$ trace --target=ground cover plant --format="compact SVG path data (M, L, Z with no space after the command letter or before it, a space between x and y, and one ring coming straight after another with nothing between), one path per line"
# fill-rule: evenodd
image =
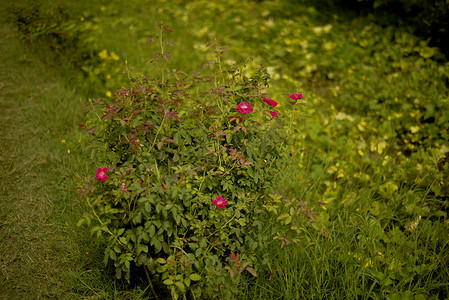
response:
M131 101L132 95L113 95L116 89L129 89L128 74L144 73L150 78L158 78L161 68L148 63L159 40L148 42L154 34L154 24L169 19L171 28L178 34L172 40L177 47L167 46L171 71L164 76L182 76L177 70L190 74L201 69L204 55L209 59L217 58L207 43L220 40L228 51L221 58L223 65L241 64L251 57L256 61L240 71L249 79L257 73L257 67L263 61L272 79L270 88L263 91L280 103L274 108L280 117L271 119L268 110L266 116L271 125L289 114L289 94L298 91L306 95L301 113L289 123L289 141L294 144L289 150L293 157L277 186L285 199L301 199L303 203L318 204L316 218L309 226L296 222L294 240L280 234L267 248L271 265L254 277L247 271L238 284L240 296L248 298L350 298L393 299L414 298L445 299L448 295L448 220L448 114L448 64L437 48L429 47L425 41L413 36L408 28L392 27L371 16L346 18L332 13L323 14L308 4L289 1L236 2L180 1L145 3L131 0L126 8L113 3L62 3L44 5L41 9L55 15L58 5L71 12L66 21L84 30L73 31L64 25L59 26L82 39L95 59L82 67L86 80L68 67L81 90L90 91L83 97L102 98L109 107L118 96ZM126 191L136 197L138 188L131 178L121 181L120 169L115 167L112 171L105 171L121 199L126 199ZM162 161L173 159L180 146L168 135L158 136L153 147L166 156ZM105 298L129 293L119 287L111 290L86 289L85 295L98 294ZM150 291L138 292L147 286L134 282L134 297L154 297ZM76 134L65 138L67 145L85 145L85 139ZM79 177L94 176L98 166L96 160L90 169L76 170ZM240 124L236 117L219 124L224 131ZM162 182L154 187L158 195L170 195ZM92 185L99 185L93 194L111 183L92 180ZM101 166L102 171L118 159L113 156ZM296 214L277 215L285 223ZM131 134L125 147L131 147L137 137ZM170 96L167 85L155 85ZM218 191L212 198L221 206ZM195 188L195 178L193 174L190 185ZM177 123L177 119L169 118L167 123ZM116 282L111 272L109 282ZM225 211L216 206L217 213ZM230 197L221 195L230 203ZM215 22L209 21L212 14ZM72 287L78 292L83 289Z

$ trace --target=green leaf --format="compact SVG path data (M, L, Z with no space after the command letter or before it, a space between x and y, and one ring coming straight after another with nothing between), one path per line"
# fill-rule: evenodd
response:
M155 250L156 253L160 252L162 248L162 246L161 242L157 239L154 239L152 240Z
M277 219L280 220L281 220L288 217L289 216L291 216L287 213L281 213L283 214L279 215Z
M154 237L156 229L154 225L151 225L148 231L150 237Z
M189 276L190 280L194 281L198 281L202 279L202 277L196 273L194 273Z
M191 282L190 278L185 278L184 280L184 284L188 287L190 287L190 282Z
M167 261L163 258L157 258L156 261L157 262L161 264L165 264L166 262Z
M77 222L76 226L79 227L83 224L85 220L84 219L81 219Z
M176 281L175 284L181 291L184 291L185 289L184 283L180 281Z
M169 279L167 279L163 281L163 284L167 285L170 286L168 285L173 285L174 284L173 280Z
M206 248L207 246L207 240L208 239L204 238L202 240L201 238L199 245L201 246L199 247Z

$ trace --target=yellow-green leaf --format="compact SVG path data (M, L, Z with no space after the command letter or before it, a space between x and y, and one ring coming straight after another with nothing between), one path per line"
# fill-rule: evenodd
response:
M289 216L291 216L289 214L285 212L286 213L281 213L283 214L279 215L277 219L280 220L281 220L288 217Z
M157 258L156 261L157 262L160 264L165 264L166 262L164 258Z
M168 285L173 285L174 284L173 280L169 279L167 279L163 281L163 284Z
M191 282L190 278L185 278L184 280L184 284L188 287L190 287L190 282Z
M189 276L190 280L195 281L197 281L201 280L201 276L195 273L194 273Z

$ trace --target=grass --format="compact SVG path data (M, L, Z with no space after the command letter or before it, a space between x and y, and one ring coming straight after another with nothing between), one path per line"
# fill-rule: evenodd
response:
M61 77L38 60L16 43L12 28L1 23L1 79L0 102L2 113L0 130L2 138L1 148L0 174L1 178L0 239L1 266L0 299L77 299L90 295L108 295L102 289L113 290L113 282L109 281L101 263L95 262L102 250L95 246L84 231L74 226L80 215L80 209L73 205L76 201L73 178L87 166L79 155L78 136L75 126L81 115L72 110L73 105L79 107L84 99L73 90L67 87ZM69 155L67 144L75 143Z
M306 121L298 120L298 149L307 149L289 169L283 188L287 195L313 202L321 200L328 203L327 210L321 209L317 222L303 226L303 232L298 241L282 248L274 242L272 252L276 262L267 273L242 283L242 299L447 299L449 295L449 267L447 205L447 169L438 167L445 164L443 147L448 144L443 123L447 91L442 70L448 67L424 58L431 51L400 28L377 27L370 17L349 21L330 15L323 20L311 6L292 8L287 3L266 1L255 7L249 2L209 3L201 1L148 4L132 1L124 9L112 4L81 2L70 5L62 1L53 6L66 5L72 8L72 16L83 17L97 54L104 49L118 54L121 60L106 59L103 65L92 65L86 80L80 80L80 72L67 67L64 74L45 63L29 49L17 44L13 27L2 23L0 47L0 107L1 113L0 174L1 183L0 224L0 299L147 299L149 294L115 279L112 269L102 264L103 250L85 229L75 226L85 207L76 204L76 178L85 176L90 170L83 151L84 139L76 127L84 119L80 108L86 101L86 92L95 89L96 97L126 84L125 60L139 72L152 72L147 64L152 48L145 45L156 29L154 25L164 17L177 34L172 36L178 46L172 49L173 66L181 69L185 61L189 72L201 65L199 58L208 39L222 38L230 50L229 59L239 61L251 54L256 59L268 60L275 78L271 92L279 95L287 90L300 89L307 95ZM96 67L100 76L112 75L112 81L93 86ZM385 151L379 151L379 141L389 143ZM291 21L303 8L307 15ZM209 15L216 15L216 22L207 22ZM430 117L442 120L440 125L431 122ZM325 24L332 24L332 30L326 32ZM325 48L322 40L331 42ZM297 168L303 170L297 178Z

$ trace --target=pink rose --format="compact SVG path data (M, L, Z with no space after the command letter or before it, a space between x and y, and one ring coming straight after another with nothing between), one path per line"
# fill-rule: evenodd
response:
M303 95L298 93L294 93L289 95L290 99L295 100L302 99L303 97Z
M102 168L104 169L98 168L96 174L96 180L101 180L102 182L106 182L105 181L108 177L109 176L105 173L109 170L106 168Z
M278 104L275 100L264 97L263 100L263 102L265 102L272 106L273 107L277 106Z
M272 118L277 117L278 117L278 113L276 112L270 112L270 113L272 117Z
M213 201L212 199L212 203L218 207L218 208L223 209L225 208L227 204L228 204L226 199L220 196L217 196Z
M242 102L236 106L236 110L241 113L245 114L253 112L253 108L252 107L249 103L245 102Z

